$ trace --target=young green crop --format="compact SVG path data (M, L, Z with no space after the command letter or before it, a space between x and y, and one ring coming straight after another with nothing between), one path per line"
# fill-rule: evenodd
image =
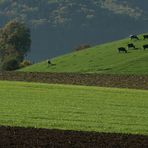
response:
M60 85L34 83L14 82L0 81L0 125L19 126L29 127L44 128L56 129L77 130L87 131L108 132L125 133L140 134L144 134L148 135L148 91L140 90L134 90L110 88L106 88L90 87L82 86Z

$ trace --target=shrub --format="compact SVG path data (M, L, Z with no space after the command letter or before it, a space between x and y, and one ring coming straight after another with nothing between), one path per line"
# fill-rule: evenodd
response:
M19 64L17 60L14 58L10 58L12 59L8 59L2 62L1 67L2 70L6 71L10 71L15 70L19 68Z
M84 50L84 49L92 47L89 45L86 44L78 46L75 50L76 51Z
M31 61L25 60L24 61L20 63L20 68L26 67L32 65Z

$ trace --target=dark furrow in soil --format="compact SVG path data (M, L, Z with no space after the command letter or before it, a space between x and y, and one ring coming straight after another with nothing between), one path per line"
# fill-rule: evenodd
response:
M84 85L93 86L110 87L127 88L144 89L148 89L148 76L124 75L112 75L94 74L88 74L70 73L32 73L24 72L26 73L20 72L0 72L0 80L4 80L23 81L33 82L52 83L67 84Z
M15 148L147 148L148 146L148 136L136 135L116 134L109 134L101 133L87 132L67 131L58 130L38 129L28 128L8 127L0 127L0 148L8 148L6 147Z

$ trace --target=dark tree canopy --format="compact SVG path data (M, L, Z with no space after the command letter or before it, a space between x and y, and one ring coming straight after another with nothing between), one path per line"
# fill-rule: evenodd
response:
M9 21L4 27L0 29L0 56L1 62L2 62L10 58L11 57L15 57L18 62L22 62L23 59L26 54L30 49L31 43L31 36L30 29L24 24L17 21Z

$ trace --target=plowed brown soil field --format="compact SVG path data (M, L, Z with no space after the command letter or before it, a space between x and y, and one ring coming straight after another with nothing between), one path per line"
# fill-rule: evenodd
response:
M19 72L0 72L0 80L4 80L23 81L34 82L53 83L66 84L85 85L93 86L110 87L129 88L144 89L148 89L148 76L142 75L144 76L128 75L110 75L92 74L87 74L69 73L31 73L25 72L27 73Z
M91 132L84 132L70 131L52 130L42 129L24 128L0 127L0 148L29 148L148 148L148 136L134 135L114 134L97 133Z

